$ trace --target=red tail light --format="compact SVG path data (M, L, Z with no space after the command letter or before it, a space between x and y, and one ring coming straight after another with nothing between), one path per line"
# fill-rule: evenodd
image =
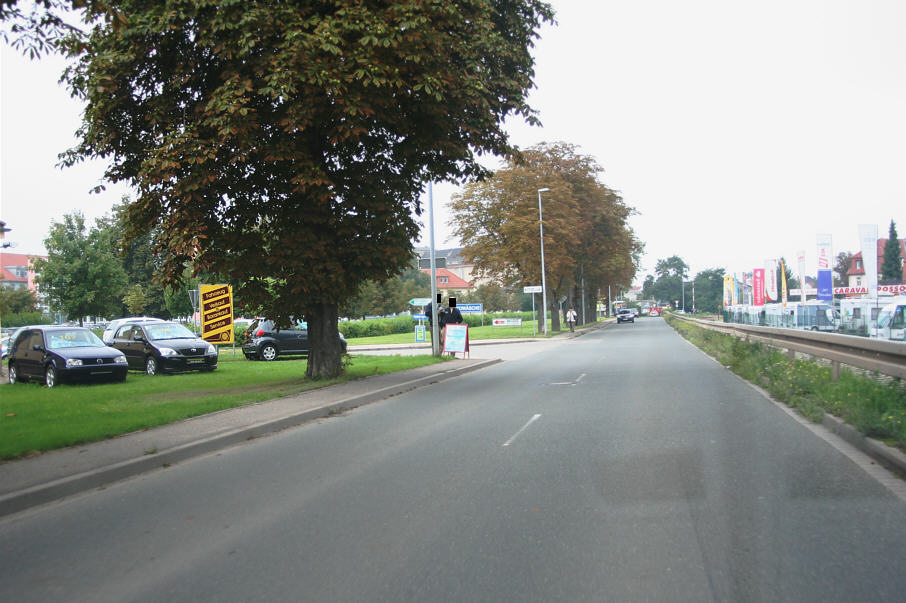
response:
M256 337L260 337L264 335L265 331L261 329L258 329L255 335Z

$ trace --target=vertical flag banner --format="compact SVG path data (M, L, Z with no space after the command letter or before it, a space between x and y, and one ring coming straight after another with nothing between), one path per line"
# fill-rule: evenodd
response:
M770 301L775 302L779 301L777 276L778 260L774 259L770 259L765 261L765 289L766 301Z
M210 343L219 344L233 343L233 306L232 289L230 285L207 285L199 284L202 330L202 338Z
M832 236L829 234L817 234L817 249L818 253L817 262L817 266L818 270L827 269L831 269L832 253Z
M732 290L735 286L733 282L733 276L729 275L724 275L724 282L723 303L724 307L732 305Z
M860 244L860 248L866 277L866 283L870 297L877 297L878 278L877 253L877 247L878 229L876 224L869 225L859 225L858 228Z
M781 259L780 264L781 286L781 300L783 307L786 307L788 300L788 295L787 282L785 272L785 264Z
M757 306L761 306L765 305L765 269L761 268L755 268L753 271L753 305Z
M818 261L817 259L818 275L818 292L817 296L818 300L832 302L833 300L833 279L831 270L832 252L832 238L830 234L818 234L817 239Z
M733 281L732 296L732 304L736 305L740 303L740 293L739 289L740 283L734 272L733 278L732 276Z
M806 299L805 265L806 263L805 251L798 251L797 258L798 268L801 297L801 301L804 305Z

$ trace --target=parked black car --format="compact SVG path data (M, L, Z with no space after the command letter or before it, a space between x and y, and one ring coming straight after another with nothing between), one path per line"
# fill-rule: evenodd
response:
M256 359L268 361L272 361L280 355L308 355L309 349L307 324L300 321L285 329L275 329L273 321L265 319L255 319L249 326L245 333L242 348L243 352L247 359ZM339 340L344 354L347 348L347 343L343 335L339 333Z
M48 387L53 387L62 382L100 380L125 381L127 371L126 356L120 351L107 347L89 328L43 325L26 327L20 330L11 344L8 356L9 383L34 379L43 379Z
M184 326L174 322L143 322L121 325L115 334L111 345L125 354L130 369L141 370L152 376L160 372L177 372L194 370L211 371L217 368L218 357L216 347L200 338Z

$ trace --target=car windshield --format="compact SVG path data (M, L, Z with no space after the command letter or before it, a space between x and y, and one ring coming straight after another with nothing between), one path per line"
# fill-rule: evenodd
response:
M46 341L48 349L56 349L80 347L103 347L104 343L92 332L86 329L74 329L70 330L61 330L49 331L46 335Z
M146 332L150 340L175 339L189 338L194 339L198 337L188 329L182 325L177 323L155 323L143 325Z

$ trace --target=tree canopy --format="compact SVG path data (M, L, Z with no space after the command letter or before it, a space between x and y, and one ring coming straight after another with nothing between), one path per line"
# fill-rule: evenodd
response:
M487 276L502 284L541 285L538 189L549 188L543 193L542 204L547 295L555 331L559 328L558 304L560 298L566 297L572 306L584 281L587 302L592 317L598 289L608 285L629 286L635 273L642 247L627 222L632 210L617 193L600 182L597 175L603 170L592 157L581 154L575 146L565 143L543 143L525 151L520 159L511 161L487 180L468 184L450 203L454 214L449 223L464 245L463 259L475 264L477 274Z
M64 75L74 94L87 103L77 146L66 155L66 164L97 156L108 160L107 180L130 183L139 194L127 213L132 237L155 225L162 231L155 243L165 283L179 282L187 264L196 272L223 274L244 304L281 322L303 315L308 321L313 350L307 368L310 376L332 376L341 370L336 307L355 294L363 281L388 279L408 265L420 210L419 195L428 180L476 178L488 173L475 159L478 154L516 155L502 124L513 115L538 123L525 99L534 75L530 49L542 22L553 20L552 8L539 0L402 1L383 3L338 0L331 3L182 0L88 2L83 16L91 26L88 36L70 36L62 46L78 62Z
M113 244L107 231L101 228L88 229L81 212L75 212L63 216L62 222L53 224L44 243L47 253L47 259L38 258L34 260L36 279L42 293L54 310L61 311L80 321L86 316L110 316L119 313L127 279L120 262L113 252Z

